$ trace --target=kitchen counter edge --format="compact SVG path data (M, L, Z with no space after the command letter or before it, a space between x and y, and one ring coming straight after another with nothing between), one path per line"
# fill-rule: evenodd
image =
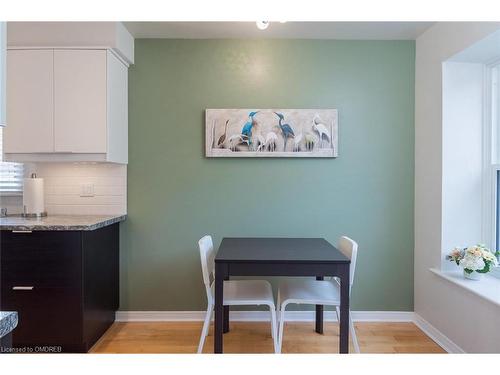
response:
M18 323L18 314L17 312L5 311L0 311L0 338L1 338L7 335L13 331L16 327Z
M91 231L115 224L126 220L127 216L126 214L122 215L110 215L106 216L100 215L57 215L53 217L38 219L24 219L17 217L9 223L9 219L14 218L9 216L0 218L0 230L3 231L84 231Z

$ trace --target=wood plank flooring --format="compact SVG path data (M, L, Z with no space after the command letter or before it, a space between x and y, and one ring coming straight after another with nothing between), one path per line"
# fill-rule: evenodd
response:
M115 322L91 350L92 353L196 353L202 322ZM434 342L412 323L371 323L361 322L355 324L358 339L362 353L444 353L443 349ZM334 323L325 323L325 333L321 335L314 332L314 322L287 322L285 328L282 353L338 353L338 325ZM273 344L270 332L270 325L266 322L231 322L231 331L224 335L224 349L226 353L273 353ZM213 325L205 342L204 353L213 353ZM352 345L350 351L353 352Z

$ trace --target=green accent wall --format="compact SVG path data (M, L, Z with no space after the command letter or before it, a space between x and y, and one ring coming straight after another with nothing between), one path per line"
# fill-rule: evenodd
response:
M223 236L274 236L323 237L335 244L340 235L347 235L359 242L359 254L351 306L353 310L413 310L414 78L415 46L414 41L255 40L177 40L145 39L135 42L135 64L129 69L129 121L128 218L121 228L121 310L204 310L206 306L197 242L204 234L212 234L217 247ZM339 157L335 159L227 158L204 158L204 112L205 108L336 108L339 112Z

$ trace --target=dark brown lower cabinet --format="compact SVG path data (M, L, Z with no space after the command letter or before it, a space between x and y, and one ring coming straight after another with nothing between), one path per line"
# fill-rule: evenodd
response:
M109 327L114 322L115 312L119 306L119 223L91 231L37 231L29 232L1 231L0 254L0 311L17 311L19 320L17 328L13 331L12 344L18 351L35 353L66 352L87 352Z

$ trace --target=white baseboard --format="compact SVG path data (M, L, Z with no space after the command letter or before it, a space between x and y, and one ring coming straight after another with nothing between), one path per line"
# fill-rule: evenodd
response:
M416 313L414 313L414 324L418 326L421 330L447 352L457 354L462 353L466 352L456 344L440 331Z
M116 311L116 321L125 322L148 322L171 321L203 321L205 316L206 311ZM375 322L414 322L414 313L403 311L352 311L352 317L354 321ZM230 320L235 321L269 321L271 314L267 311L230 311ZM286 311L286 321L315 321L315 311ZM324 316L325 321L337 321L335 311L325 311Z

